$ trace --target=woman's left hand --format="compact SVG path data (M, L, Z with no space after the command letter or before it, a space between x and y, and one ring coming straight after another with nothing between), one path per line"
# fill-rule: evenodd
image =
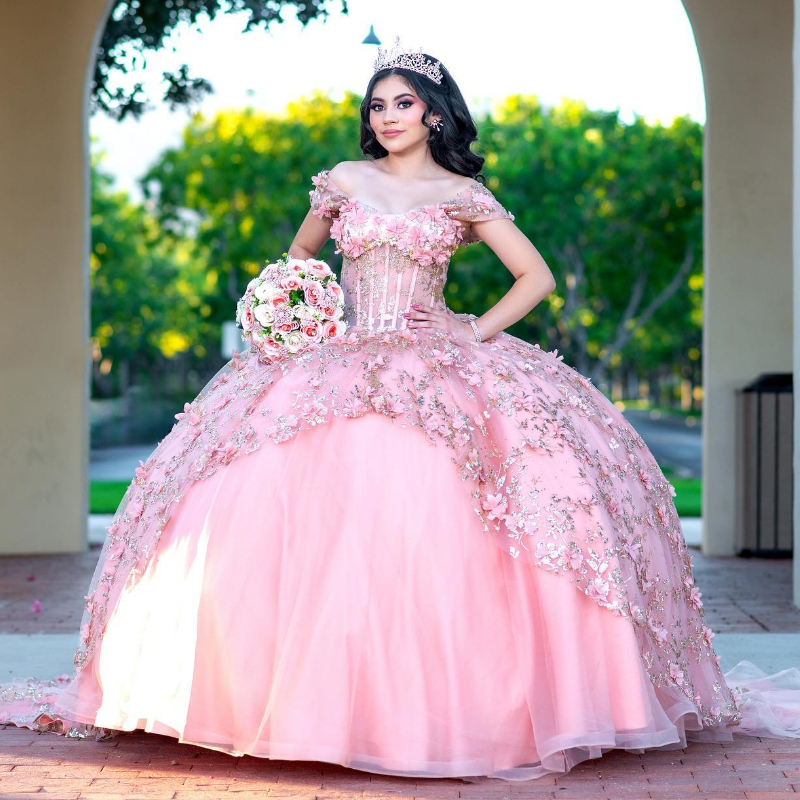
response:
M470 324L460 319L450 310L437 310L422 304L413 304L410 311L404 314L408 328L412 330L429 329L436 329L446 331L458 338L467 341L475 341L474 333Z

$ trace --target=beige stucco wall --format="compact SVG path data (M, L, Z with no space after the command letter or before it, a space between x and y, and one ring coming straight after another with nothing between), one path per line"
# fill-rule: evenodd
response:
M737 482L736 390L763 372L792 371L792 252L793 0L683 0L694 30L704 76L707 110L705 142L705 301L704 324L704 553L731 554L737 544L740 503Z
M86 80L100 20L105 18L107 0L0 0L0 285L0 553L76 552L86 548L88 451L87 430L89 348L87 266L89 244L87 166Z
M794 267L794 307L795 311L793 336L794 350L794 378L795 382L794 403L794 587L794 603L800 608L800 135L796 134L793 138L794 142L793 181L794 189L793 193ZM794 130L800 133L800 0L795 0L794 35Z

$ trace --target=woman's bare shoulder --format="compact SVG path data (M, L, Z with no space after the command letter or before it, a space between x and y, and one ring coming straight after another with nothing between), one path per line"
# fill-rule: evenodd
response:
M368 161L345 161L337 163L329 172L330 179L342 190L349 194L357 192L360 186L369 172L374 169Z

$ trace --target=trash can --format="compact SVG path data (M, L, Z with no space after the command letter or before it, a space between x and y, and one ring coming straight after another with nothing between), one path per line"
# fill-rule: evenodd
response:
M788 557L792 555L793 543L793 377L791 373L773 373L762 375L739 392L742 453L741 485L743 505L743 531L741 556Z

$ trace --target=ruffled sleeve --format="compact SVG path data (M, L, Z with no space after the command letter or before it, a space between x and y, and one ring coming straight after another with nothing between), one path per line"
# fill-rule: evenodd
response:
M334 218L338 216L340 206L349 199L347 195L335 186L329 179L329 170L323 170L311 179L315 188L309 192L312 213L320 218Z
M462 192L458 199L447 209L450 217L461 222L463 226L462 239L462 244L471 244L481 240L472 229L471 223L499 219L507 219L514 220L514 215L507 211L497 200L489 189L482 184L476 182Z

